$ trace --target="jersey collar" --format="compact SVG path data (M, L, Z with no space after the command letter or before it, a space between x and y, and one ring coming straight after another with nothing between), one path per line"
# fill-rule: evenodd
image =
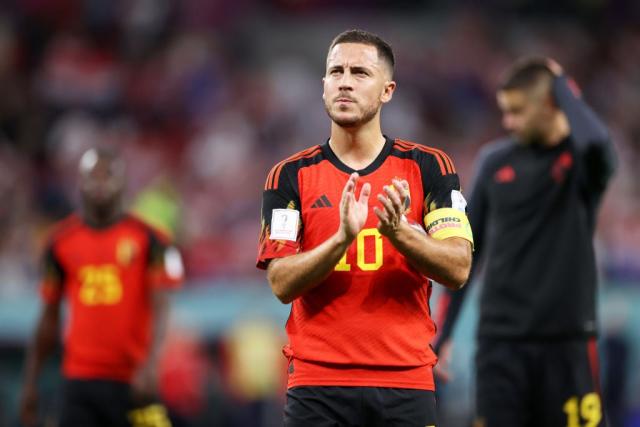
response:
M361 176L364 176L372 173L378 169L384 162L391 152L393 145L393 140L385 135L383 135L385 139L385 143L383 148L373 162L368 165L364 169L358 170L353 169L342 162L333 151L329 144L329 138L321 147L322 151L326 159L339 170L349 174L356 172Z

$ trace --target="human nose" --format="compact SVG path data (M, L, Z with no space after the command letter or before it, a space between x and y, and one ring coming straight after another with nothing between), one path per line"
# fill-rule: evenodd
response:
M339 88L341 91L344 90L352 90L353 88L353 81L351 73L348 70L341 75L339 82Z

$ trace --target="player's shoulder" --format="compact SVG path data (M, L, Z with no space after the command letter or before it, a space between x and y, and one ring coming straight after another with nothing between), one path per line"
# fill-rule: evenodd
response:
M281 176L292 169L297 169L315 160L319 160L322 155L322 146L318 144L307 148L296 153L276 163L271 169L266 180L264 190L277 189Z
M170 239L169 235L133 213L126 213L123 217L121 221L127 226L137 230L150 239L159 241L165 243L169 243Z
M517 142L512 137L504 137L485 143L480 149L478 155L478 162L482 165L490 165L501 161L508 156L519 147Z
M77 213L73 213L53 224L49 233L48 245L52 246L67 238L76 232L81 231L84 227L84 223Z
M393 140L393 147L392 152L401 157L409 157L421 163L430 164L434 165L443 175L454 174L456 173L454 163L447 153L441 149L431 146L397 138Z

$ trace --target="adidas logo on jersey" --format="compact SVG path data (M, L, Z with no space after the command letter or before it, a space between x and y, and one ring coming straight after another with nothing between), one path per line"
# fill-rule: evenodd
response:
M332 207L332 205L326 195L323 195L317 199L311 206L311 208L315 208Z

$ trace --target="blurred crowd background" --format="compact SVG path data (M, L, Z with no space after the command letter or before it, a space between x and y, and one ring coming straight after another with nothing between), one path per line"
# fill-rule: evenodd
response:
M511 1L307 0L1 0L0 5L0 427L17 425L15 410L23 352L36 318L40 255L50 226L77 207L76 176L78 158L89 146L115 146L128 162L128 201L133 211L173 236L183 252L189 281L178 296L162 374L163 394L178 426L272 426L280 423L284 384L284 358L279 354L288 309L271 296L263 273L255 268L261 192L271 165L304 147L325 142L330 126L321 99L325 57L331 38L343 30L356 27L375 31L390 42L396 51L396 95L383 111L383 130L388 135L442 148L454 159L464 187L470 187L476 154L482 145L503 133L494 95L502 70L523 54L542 54L556 58L579 83L585 98L610 126L620 164L601 211L596 242L602 277L601 304L603 379L614 426L640 426L639 319L633 308L640 300L640 3L633 0ZM471 305L458 328L453 382L440 388L444 425L467 426L471 404L474 309ZM45 380L45 417L55 414L58 373L53 363Z

